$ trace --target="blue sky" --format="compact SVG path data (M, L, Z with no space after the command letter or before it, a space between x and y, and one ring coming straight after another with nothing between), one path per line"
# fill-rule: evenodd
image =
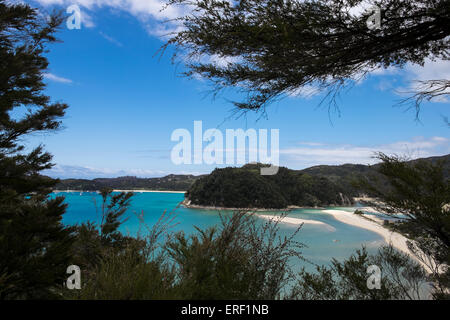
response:
M46 173L59 178L76 177L86 178L131 175L146 177L162 176L171 173L208 173L215 165L174 165L170 158L170 153L175 144L170 138L174 129L183 128L193 131L193 121L202 120L204 129L217 128L221 130L243 128L280 129L280 164L292 168L299 169L318 164L373 163L373 151L406 154L414 158L448 154L450 150L449 130L441 116L449 116L449 101L437 101L424 104L420 114L420 122L415 121L415 111L393 106L402 98L398 91L407 90L414 79L450 78L450 66L448 62L427 62L424 67L409 65L403 70L378 70L347 92L343 92L339 101L340 114L328 110L326 106L318 107L321 98L320 94L306 97L300 94L289 97L270 106L265 117L250 113L238 119L231 117L233 108L228 100L240 97L230 89L215 99L208 94L209 86L203 79L191 80L178 76L184 66L170 64L170 51L160 58L154 56L164 41L163 30L178 27L162 21L180 14L173 10L160 13L160 2L155 0L31 0L27 2L40 7L43 12L56 8L63 9L74 3L78 3L82 11L81 29L68 30L64 25L58 36L64 42L51 45L48 55L50 66L46 76L47 87L46 92L53 100L66 102L70 106L63 121L63 128L57 133L31 136L27 140L31 146L42 142L54 156L55 167Z

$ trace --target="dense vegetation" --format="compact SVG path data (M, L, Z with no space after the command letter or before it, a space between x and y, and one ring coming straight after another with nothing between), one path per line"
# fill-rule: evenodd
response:
M51 167L51 155L45 152L42 146L27 150L23 144L26 136L34 133L51 132L60 127L60 118L64 115L67 105L62 103L52 103L49 97L43 93L45 86L42 73L47 69L48 61L45 55L45 45L55 41L54 34L58 25L62 22L62 17L54 15L44 20L39 13L26 5L20 4L12 5L0 0L0 299L52 298L56 295L51 289L57 284L61 284L65 276L65 269L70 263L70 249L73 239L70 228L63 225L61 220L66 208L62 196L49 200L48 196L57 181L38 174L43 170Z
M82 290L71 290L55 287L62 297L68 299L276 299L280 297L286 284L293 276L288 261L292 258L299 258L302 245L291 239L299 230L286 239L277 238L278 228L276 223L257 224L255 217L242 212L224 216L220 225L186 236L183 232L174 233L169 230L175 222L174 218L175 212L165 212L154 226L147 226L142 221L140 233L135 237L123 236L117 229L129 204L130 193L111 194L111 190L104 190L101 214L103 223L98 226L90 222L75 226L75 235L76 241L72 249L73 261L83 269Z
M90 180L84 179L65 179L60 181L55 187L57 190L63 190L97 191L106 188L129 190L131 189L136 190L140 189L153 190L162 190L185 191L201 176L185 175L176 175L172 174L159 178L141 178L130 176L111 178L98 178Z
M429 277L434 285L434 297L439 299L450 298L450 193L450 185L448 156L440 159L433 158L432 161L418 160L407 162L397 156L390 156L380 153L378 157L382 160L378 167L379 173L384 176L390 188L379 188L376 183L361 182L382 202L370 203L371 206L388 215L402 214L407 218L394 225L393 229L404 233L408 238L413 240L408 243L408 248L417 259L427 266L431 273Z
M448 60L450 25L448 0L378 0L374 1L352 0L316 0L312 1L290 0L285 1L269 0L242 0L238 1L204 0L169 0L171 6L186 5L190 8L177 22L183 26L173 33L164 48L172 45L177 49L176 53L187 67L186 76L194 78L202 77L218 91L228 88L234 88L244 93L241 100L233 101L235 106L243 110L264 110L269 104L301 89L313 88L325 93L331 105L336 105L336 98L343 88L352 86L376 68L403 67L408 63L423 65L427 59L439 59ZM450 79L434 79L419 82L419 88L410 99L418 109L421 102L449 94ZM358 15L355 10L369 4L380 8L380 24L374 28L369 28L367 22L374 11L368 9ZM228 63L220 63L207 57L219 57Z
M274 175L260 175L260 164L248 164L240 168L230 167L222 169L216 169L209 175L204 176L197 180L189 189L186 194L186 198L191 204L205 206L237 208L285 208L289 206L312 206L351 205L354 197L365 195L374 196L379 195L366 185L376 185L378 190L389 191L391 186L384 175L379 172L381 164L376 164L371 166L363 165L346 164L337 166L329 166L325 165L312 167L302 170L291 170L280 166L278 173ZM413 160L409 163L421 161L429 163L442 162L444 178L448 179L450 170L450 155ZM365 180L364 184L358 183Z
M343 164L345 165L323 165L315 166L301 170L289 170L285 168L281 168L278 174L263 180L259 180L254 174L256 169L255 165L247 165L243 167L249 170L228 170L226 174L245 175L241 177L236 176L232 179L242 179L244 189L248 188L245 183L248 174L261 182L261 186L251 188L258 188L260 195L258 201L266 202L267 197L273 202L274 195L266 194L270 191L279 192L273 185L269 187L267 183L274 182L283 186L283 190L288 191L282 196L287 200L280 204L303 202L313 206L321 202L326 203L335 201L332 193L340 192L347 198L359 196L363 193L373 195L370 190L362 190L361 186L354 183L362 179L377 182L380 186L387 185L387 182L378 171L380 165ZM207 175L196 176L192 175L178 175L173 174L158 178L142 178L130 176L113 178L79 179L62 179L54 188L60 190L98 191L106 188L128 190L163 190L185 191L190 189L197 180L207 177ZM450 170L450 155L426 158L428 162L444 161L444 175L448 178ZM299 180L309 189L312 196L305 194L303 199L298 199L298 192L306 191L296 189L299 185L293 180ZM237 190L228 190L236 193L236 200L239 196ZM342 202L339 196L336 203ZM296 176L303 176L299 179L292 177ZM218 188L212 186L213 190Z
M282 298L343 299L417 299L417 287L426 280L434 283L433 297L437 299L449 298L450 228L449 212L450 192L447 165L438 161L420 161L406 162L382 155L379 170L389 185L388 193L373 186L372 190L386 205L380 209L387 213L404 212L410 219L401 226L412 238L411 251L436 268L431 275L426 275L417 263L388 247L371 257L362 249L344 262L333 261L332 267L318 267L319 274L293 273L289 260L301 257L301 244L294 241L292 237L279 237L277 223L259 223L247 212L237 212L225 217L218 227L198 230L192 235L171 232L170 228L175 221L171 214L164 214L154 227L144 226L143 232L135 237L124 235L117 230L126 217L133 193L112 194L111 189L102 190L101 223L97 225L89 221L72 227L64 226L61 221L66 208L63 197L50 198L49 194L57 181L41 175L42 170L51 168L51 156L40 147L28 152L22 144L27 134L52 131L58 128L67 105L50 103L50 98L42 94L44 87L42 72L46 70L48 63L44 55L46 43L55 41L54 33L63 20L57 14L46 18L27 5L0 1L0 175L0 299L278 299ZM335 191L325 193L337 186L327 178L310 178L306 174L282 168L277 176L263 178L255 176L258 166L250 165L243 168L224 169L224 172L239 170L253 183L261 184L260 189L241 180L249 188L242 191L276 192L276 186L286 202L299 201L295 193L307 189L319 201L333 198ZM82 281L80 290L70 290L61 284L67 279L66 269L71 263L81 267ZM382 267L382 290L373 291L367 287L367 266L372 262ZM28 107L27 114L13 113L24 106ZM286 285L290 280L295 283L291 290Z
M213 228L201 229L187 237L183 232L173 234L169 229L173 221L172 213L165 213L157 224L152 227L144 226L146 235L135 238L123 236L119 234L111 241L110 232L117 232L113 228L106 232L90 223L85 223L77 227L74 253L83 271L83 283L80 290L58 289L63 299L197 299L247 299L251 300L296 299L415 299L427 297L416 290L427 281L426 274L417 262L389 247L382 247L377 254L371 256L363 249L342 262L334 260L332 267L319 267L319 273L309 273L304 270L299 273L293 272L292 263L303 259L301 254L302 244L292 240L299 228L286 238L278 237L279 221L261 223L253 216L245 212L236 212L222 217L222 223ZM372 290L367 287L367 267L374 263L384 267L381 279L381 290Z
M380 171L381 166L380 164L370 165L348 164L334 166L330 165L324 165L314 166L300 171L306 173L312 176L325 177L337 184L349 194L355 197L359 196L363 193L372 196L378 196L370 188L366 188L358 183L357 182L364 179L372 184L377 184L377 188L386 191L389 189L389 184L386 178ZM408 161L406 162L414 163L421 161L432 163L442 162L444 178L448 179L450 176L450 155L424 158Z
M239 168L232 168L216 169L209 175L198 179L186 193L186 198L196 205L237 208L285 208L289 206L318 206L351 204L351 197L345 190L325 177L315 176L281 167L276 175L260 175L260 164L249 164Z
M123 212L119 207L127 205L127 193L115 196L103 191L104 215L109 227L92 225L88 222L77 227L74 253L86 274L84 287L78 291L61 290L62 297L72 299L296 299L330 300L367 299L419 299L430 298L422 289L431 282L431 298L448 300L450 255L448 243L450 232L449 216L450 188L443 161L403 161L397 158L380 154L381 163L378 168L390 185L390 192L385 194L374 185L369 187L383 199L383 204L379 209L387 214L401 212L409 216L409 220L399 222L398 229L412 237L408 244L413 255L432 269L426 271L418 262L388 246L380 248L376 254L370 256L365 249L358 250L345 261L333 260L330 266L317 266L316 272L293 272L289 259L302 259L301 252L302 244L292 240L298 229L288 238L278 238L278 221L260 223L243 210L223 217L222 224L214 228L202 229L188 237L182 233L172 233L169 228L175 221L170 213L164 214L158 223L151 228L146 226L146 236L134 238L126 237L117 232L118 220ZM368 286L368 269L374 266L380 268L379 290ZM247 171L254 170L258 166L250 166Z

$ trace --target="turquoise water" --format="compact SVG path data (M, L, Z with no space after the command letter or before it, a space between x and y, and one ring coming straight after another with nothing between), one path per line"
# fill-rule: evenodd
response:
M302 250L303 256L314 263L319 264L328 264L333 257L339 260L347 258L364 244L369 252L374 252L380 245L384 244L383 238L379 235L370 231L345 224L334 219L331 215L324 213L318 209L298 209L289 212L288 217L307 219L312 219L324 222L329 226L305 224L294 239L306 245ZM140 225L139 220L135 214L143 211L145 224L151 226L157 221L163 212L173 210L183 200L184 195L180 193L136 193L132 200L131 208L128 212L129 219L120 227L120 231L126 234L134 235L139 231ZM56 196L64 196L69 208L63 218L63 223L71 225L87 221L92 221L98 224L100 220L100 210L96 210L95 201L100 207L100 195L88 192L81 193L71 192L59 192ZM175 210L177 225L171 230L178 231L183 230L187 235L195 231L194 225L201 228L213 226L221 222L218 211L210 210L192 209L180 207ZM296 225L280 224L280 236L288 236L297 229ZM309 270L313 270L314 266L304 262L298 262L297 267L303 266ZM352 212L355 208L338 208ZM225 211L221 214L231 214Z

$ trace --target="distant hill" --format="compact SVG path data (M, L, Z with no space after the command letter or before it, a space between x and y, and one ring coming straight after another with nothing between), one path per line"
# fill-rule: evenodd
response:
M160 190L189 191L188 195L193 204L230 207L245 207L252 206L264 208L269 205L279 208L289 205L310 206L336 204L340 205L350 203L352 197L359 196L361 191L353 186L353 182L362 177L371 178L375 177L383 180L382 176L377 172L378 165L363 165L347 164L334 166L326 165L320 165L301 170L293 170L281 167L278 174L273 176L260 176L259 171L259 165L249 164L241 168L227 168L214 170L211 174L198 176L190 175L169 175L159 178L141 178L129 176L115 178L79 179L63 179L55 188L59 190L70 190L91 191L100 190L107 187L115 189ZM446 177L450 177L450 155L438 157L432 157L413 161L423 160L435 162L444 161L445 173Z
M353 182L357 180L362 177L379 176L381 175L376 171L376 166L363 165L347 164L343 164L345 165L333 166L323 165L311 167L303 170L299 170L300 173L302 173L317 177L323 177L328 179L332 182L338 185L345 190L349 195L354 197L359 195L360 191L353 186Z
M361 191L353 187L353 182L363 177L370 179L374 178L383 181L383 176L378 173L379 164L369 165L345 164L336 166L324 165L315 166L301 170L299 172L308 174L313 176L324 177L337 184L347 191L347 193L353 196L359 196ZM449 179L450 175L450 155L440 156L411 160L411 162L422 161L429 161L435 163L438 161L444 161L444 176Z
M91 191L100 190L104 188L123 189L135 189L158 190L186 191L195 181L202 176L186 175L176 175L172 174L159 178L140 178L133 176L128 176L113 178L99 178L91 180L83 179L67 179L61 180L59 184L57 184L55 188L59 190L74 190Z
M337 166L329 166L325 165L312 167L302 170L293 170L280 166L278 173L272 176L264 176L260 175L261 164L249 164L240 168L230 167L222 169L215 169L212 173L197 180L186 193L186 197L190 204L204 206L239 208L285 208L289 206L318 206L347 205L352 204L353 198L367 192L357 189L354 183L363 178L370 181L376 181L379 188L389 187L386 179L377 171L379 164L369 166L363 165L346 164ZM413 160L412 162L422 160L434 162L444 161L444 175L449 178L450 166L450 155Z

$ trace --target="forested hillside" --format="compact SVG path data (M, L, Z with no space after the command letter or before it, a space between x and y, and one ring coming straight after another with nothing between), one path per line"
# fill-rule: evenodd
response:
M278 173L272 176L265 176L260 174L260 165L252 164L237 168L215 169L210 175L203 177L196 181L186 194L186 198L196 205L241 208L285 208L289 206L312 206L341 205L352 204L351 196L342 188L325 177L315 177L311 175L280 166Z
M56 189L61 190L72 190L93 191L100 190L104 188L123 189L163 190L184 191L188 189L200 176L186 175L173 175L174 174L159 178L140 178L132 176L128 176L115 178L99 178L91 180L83 179L66 179L62 180L57 184Z
M386 190L389 186L383 175L378 172L379 164L370 166L362 165L347 164L336 166L316 166L301 170L292 170L284 167L280 167L277 175L265 176L260 175L260 164L249 164L239 168L230 167L222 169L215 169L212 173L197 180L185 195L191 204L205 206L244 208L285 208L289 206L315 206L348 205L353 204L353 197L364 195L371 195L369 190L365 190L361 185L360 181L368 181L379 188ZM449 177L450 155L445 156L413 160L412 162L420 161L443 162L445 176Z
M366 193L369 191L361 190L359 186L355 186L355 182L363 179L367 179L380 186L388 187L384 178L378 171L379 167L379 164L372 165L348 164L334 166L326 165L315 166L299 171L317 177L324 177L337 184L348 194L354 196L358 196L362 193ZM450 155L443 156L424 158L413 160L410 162L423 161L428 161L433 163L442 162L444 169L444 175L446 178L450 177Z
M278 173L273 176L259 176L259 165L249 164L241 168L234 168L216 169L209 175L198 176L190 175L177 175L173 174L158 178L141 178L130 176L111 178L99 178L91 180L83 179L63 179L55 187L59 190L72 190L89 191L100 190L104 188L123 189L162 190L186 191L190 189L191 197L197 195L199 202L223 204L222 206L228 206L232 204L249 204L243 195L251 196L251 202L258 207L263 207L270 203L278 207L286 205L306 205L310 206L336 203L337 204L348 203L348 199L359 195L365 192L353 184L357 181L363 179L377 180L379 184L384 184L384 178L377 172L378 165L371 166L355 164L347 164L335 166L324 165L316 166L301 170L292 170L281 167ZM414 160L413 161L423 160L431 162L444 161L444 174L449 178L450 166L450 155ZM232 197L218 196L223 191ZM197 185L193 185L198 179L202 179ZM340 192L344 197L344 201L339 197ZM221 182L224 186L218 186Z

